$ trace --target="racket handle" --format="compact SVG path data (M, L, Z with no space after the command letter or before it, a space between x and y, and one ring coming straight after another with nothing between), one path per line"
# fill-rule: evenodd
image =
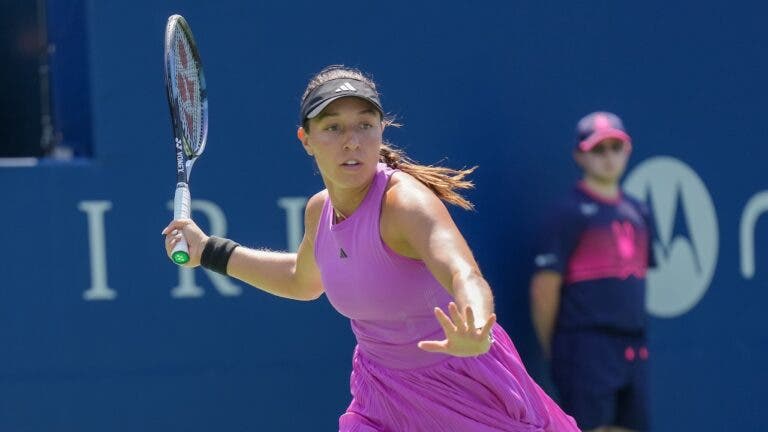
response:
M190 209L191 199L188 186L184 183L178 183L176 189L174 199L174 220L185 219L189 219L191 213ZM175 245L172 251L171 258L173 262L179 265L185 264L190 260L188 248L188 243L181 232L182 237L180 241Z

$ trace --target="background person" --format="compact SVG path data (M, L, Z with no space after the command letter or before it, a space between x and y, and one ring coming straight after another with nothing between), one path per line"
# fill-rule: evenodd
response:
M646 338L646 271L654 262L652 251L653 225L646 206L621 192L620 182L632 149L632 142L619 117L609 112L595 112L581 119L577 126L577 143L574 153L575 161L583 172L583 178L558 205L542 235L534 262L536 270L531 283L532 318L537 335L546 356L551 357L552 378L559 391L563 409L574 417L582 429L604 431L647 430L649 426L648 353Z

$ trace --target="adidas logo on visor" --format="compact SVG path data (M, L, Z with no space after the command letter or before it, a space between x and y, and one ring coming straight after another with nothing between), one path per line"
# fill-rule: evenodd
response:
M346 91L352 91L356 92L357 91L350 83L346 82L344 84L335 90L335 93Z

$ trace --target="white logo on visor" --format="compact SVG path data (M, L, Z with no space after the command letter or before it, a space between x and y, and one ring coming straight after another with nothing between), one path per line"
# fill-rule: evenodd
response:
M344 84L335 90L336 93L346 91L352 91L356 92L357 91L350 83L346 82Z
M694 170L681 161L670 157L654 157L638 165L628 176L624 184L625 190L650 206L657 230L656 237L652 244L657 264L656 268L649 270L647 278L648 290L646 305L649 312L658 317L672 318L686 313L698 303L708 290L717 264L719 237L717 217L713 203L706 186Z

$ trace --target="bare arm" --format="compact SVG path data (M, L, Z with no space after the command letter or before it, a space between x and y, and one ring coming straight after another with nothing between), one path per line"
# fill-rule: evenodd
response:
M531 304L531 311L534 328L540 344L546 357L549 358L551 354L551 344L557 316L560 304L562 278L560 274L553 271L544 270L537 273L532 277L530 290Z
M320 193L309 200L305 213L305 233L297 253L276 252L265 250L256 250L241 246L236 248L230 257L227 267L227 274L273 295L299 300L312 300L317 298L324 292L318 268L314 258L314 239L317 225L324 198ZM174 242L173 230L182 229L189 245L191 259L188 265L192 267L199 265L201 252L208 238L191 220L174 221L162 232L167 235L166 248L168 252L172 249Z
M484 278L465 240L459 231L443 203L425 186L408 175L396 173L387 192L382 217L382 236L387 245L402 255L423 260L433 275L456 301L455 307L449 307L450 322L441 317L440 312L436 311L437 318L445 328L453 329L452 325L460 330L464 327L474 336L486 339L495 321L493 298L490 286ZM486 352L489 346L484 346L482 352Z

